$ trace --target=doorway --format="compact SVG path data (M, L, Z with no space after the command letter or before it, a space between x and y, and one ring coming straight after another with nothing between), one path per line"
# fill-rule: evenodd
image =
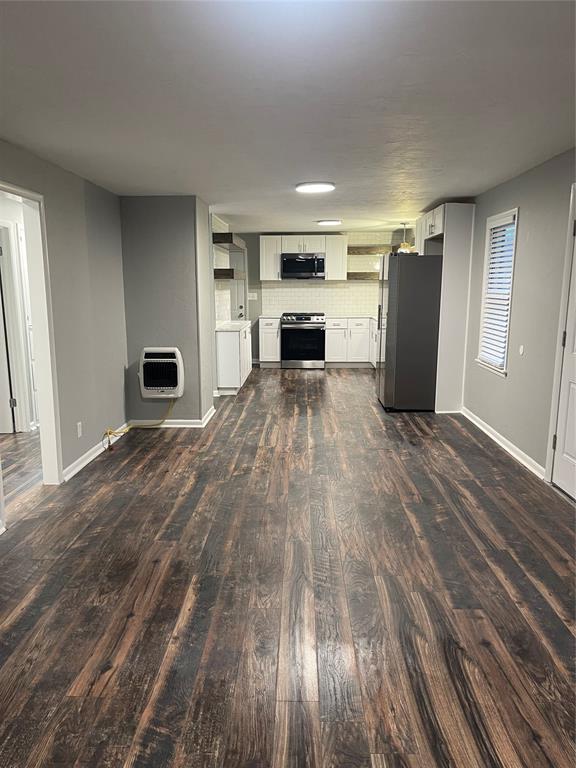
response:
M42 201L39 196L0 184L0 454L1 466L0 485L0 530L16 519L10 510L19 507L18 516L25 510L22 502L37 485L61 483L61 460L57 416L57 407L52 345L53 341Z

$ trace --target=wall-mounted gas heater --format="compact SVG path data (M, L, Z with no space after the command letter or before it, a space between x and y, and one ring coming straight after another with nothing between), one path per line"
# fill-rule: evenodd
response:
M177 347L145 347L141 353L139 371L140 390L143 398L151 398L174 399L181 397L184 391L184 371L182 355Z

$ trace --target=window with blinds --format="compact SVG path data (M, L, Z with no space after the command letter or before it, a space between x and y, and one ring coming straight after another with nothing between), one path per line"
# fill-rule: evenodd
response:
M478 361L501 373L506 374L512 292L517 219L517 209L488 219L487 226L485 264L480 335Z

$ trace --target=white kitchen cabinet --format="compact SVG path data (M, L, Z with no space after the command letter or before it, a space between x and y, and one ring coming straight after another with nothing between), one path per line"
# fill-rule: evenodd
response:
M445 206L441 205L435 208L432 213L432 235L436 236L444 233L444 218Z
M325 253L326 249L326 235L304 235L302 236L304 243L304 253Z
M242 331L240 335L240 357L241 379L242 385L246 380L252 369L252 354L251 331L251 327L250 325Z
M285 253L324 253L326 249L326 235L320 235L291 234L293 235L283 235L281 238L281 251Z
M415 224L415 248L419 254L424 254L425 227L424 217L420 217Z
M370 358L370 340L369 319L349 320L348 347L347 362L367 362Z
M426 213L416 221L416 229L415 244L419 253L424 253L424 240L431 237L435 237L444 233L445 205L441 205Z
M347 252L348 244L348 239L346 235L327 235L325 239L325 280L347 280L347 270L348 256Z
M346 327L326 327L325 336L325 358L326 362L347 362L347 354L348 334L347 321L343 321Z
M303 241L303 236L298 234L294 235L283 235L281 238L281 249L283 253L300 253L304 252Z
M373 319L370 319L370 361L374 368L377 363L378 347L378 334L377 321Z
M326 362L361 362L365 363L370 361L370 318L326 318Z
M260 281L277 281L281 279L281 263L282 241L281 236L271 235L262 235L260 238Z
M381 256L380 261L380 269L379 276L380 280L388 281L389 277L389 264L390 254L388 253Z
M252 367L251 326L249 321L230 321L218 324L216 328L216 344L218 389L227 394L235 394L241 388L251 371Z
M280 362L280 318L261 318L259 322L259 358L260 362Z

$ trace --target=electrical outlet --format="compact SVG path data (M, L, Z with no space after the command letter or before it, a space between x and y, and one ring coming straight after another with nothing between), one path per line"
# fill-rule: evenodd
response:
M80 438L81 438L83 433L82 430L82 422L80 421L78 422L77 423L77 437Z

